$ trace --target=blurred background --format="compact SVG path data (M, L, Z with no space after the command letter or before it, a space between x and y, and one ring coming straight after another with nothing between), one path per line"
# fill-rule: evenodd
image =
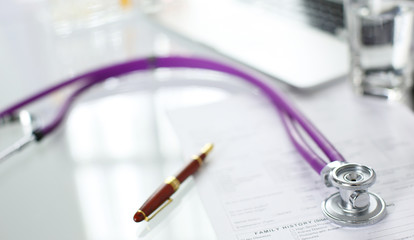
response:
M9 240L34 239L122 240L131 239L215 239L215 235L191 178L175 195L173 203L151 222L137 224L131 220L136 210L166 177L178 171L190 156L184 156L176 135L168 119L168 113L180 108L205 104L224 100L235 94L256 94L252 88L228 76L210 72L185 70L175 71L161 69L151 72L130 74L110 79L92 89L77 101L63 127L40 144L29 147L0 165L0 238ZM203 42L205 35L185 35L176 28L172 19L183 22L188 15L172 15L170 9L183 10L181 3L191 1L152 0L0 0L0 110L46 87L90 70L124 61L152 55L199 55L230 63L262 77L280 89L304 100L340 88L351 87L347 80L348 58L340 58L340 74L323 83L299 87L250 63L236 59L232 52L223 52L217 42ZM61 91L25 109L35 114L37 124L46 123L53 117L69 92ZM348 53L342 15L337 25L325 24L326 21L305 20L330 32L320 35L334 34L340 43L338 53ZM192 26L183 25L184 29L199 30L208 35L236 34L235 38L242 39L249 34L244 25L230 32L224 25L215 29L195 27L196 21L186 21ZM26 132L17 124L0 127L0 151L19 138ZM215 7L209 7L204 18L194 13L189 15L201 21L213 22L214 17L230 18L234 15L220 15ZM251 51L238 41L220 41L235 47L237 54ZM266 51L267 58L255 57L250 59L275 64ZM309 62L307 58L285 57L280 62L293 62L297 58ZM249 23L252 16L261 16L261 10L244 18ZM405 104L411 105L411 94L403 99ZM260 46L262 43L246 41L249 46ZM251 23L248 30L259 31L258 27ZM338 11L337 1L328 1ZM265 26L262 30L267 31L273 27ZM190 150L197 154L199 148ZM321 62L335 63L325 59ZM271 41L279 37L272 35ZM300 23L304 18L296 18ZM287 3L299 1L280 1ZM302 72L294 68L295 73Z

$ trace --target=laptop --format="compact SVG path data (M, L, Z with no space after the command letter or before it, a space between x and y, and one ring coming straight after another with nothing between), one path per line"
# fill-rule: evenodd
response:
M160 9L149 14L152 19L163 27L190 40L203 45L229 58L235 60L294 87L302 89L312 88L345 76L349 68L349 56L347 44L345 40L342 2L331 0L172 0L165 3Z

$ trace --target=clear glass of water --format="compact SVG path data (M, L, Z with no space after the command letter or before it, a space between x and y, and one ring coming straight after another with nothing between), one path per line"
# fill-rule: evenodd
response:
M351 54L351 66L350 75L355 91L362 94L379 96L391 99L400 99L412 84L411 50L413 33L414 1L404 0L344 0L348 37Z

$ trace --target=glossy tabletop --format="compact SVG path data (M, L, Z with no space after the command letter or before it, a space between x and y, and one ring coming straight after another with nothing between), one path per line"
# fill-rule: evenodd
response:
M174 132L168 121L167 109L206 103L227 97L222 90L203 85L212 79L199 78L199 84L182 88L174 86L186 85L188 73L179 73L180 78L165 70L153 73L133 74L108 80L105 84L96 87L77 100L63 126L39 144L34 144L0 164L0 239L86 239L214 239L215 235L200 200L192 179L188 180L175 195L173 203L149 223L134 223L133 214L166 177L177 172L191 158L182 154ZM120 18L99 26L89 26L64 33L56 31L53 1L15 1L0 2L0 108L4 108L28 95L69 77L109 64L155 54L187 54L193 51L171 40L163 33L155 28L133 9ZM38 124L48 122L68 94L64 91L27 108L35 113ZM0 150L23 136L24 130L17 124L0 127ZM172 80L169 87L159 89L165 79Z

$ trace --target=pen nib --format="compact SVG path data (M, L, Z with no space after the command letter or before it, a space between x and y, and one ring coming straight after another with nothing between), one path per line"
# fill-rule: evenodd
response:
M206 155L212 150L214 145L211 143L206 144L201 150L201 153L203 154L207 154Z

